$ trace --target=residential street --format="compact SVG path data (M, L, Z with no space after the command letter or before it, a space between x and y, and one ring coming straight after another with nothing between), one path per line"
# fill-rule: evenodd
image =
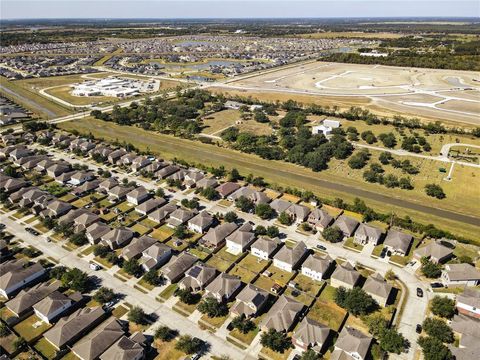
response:
M328 254L334 258L339 257L364 266L384 275L389 269L393 269L399 280L407 288L408 292L404 309L400 319L395 319L400 331L409 340L411 347L409 353L397 357L401 359L412 359L417 348L416 342L419 335L415 332L416 324L422 323L427 309L428 301L432 294L427 284L422 283L415 275L415 271L418 267L418 263L414 266L407 265L404 269L388 263L386 259L376 259L371 257L369 253L359 253L346 249L340 244L334 244L319 240L318 234L307 236L296 231L296 224L288 227L281 227L280 231L285 234L285 237L294 241L303 241L309 247L314 249L320 242L327 250ZM127 286L119 280L101 271L94 274L106 277L106 284L116 284L107 286L114 288L118 285L121 289L126 289L127 295L132 297L130 302L135 304L139 300L141 305L153 313L165 308L165 306L152 307L152 303L158 305L152 297ZM237 211L239 218L250 221L258 225L270 226L274 224L276 220L265 221L254 215L238 211L234 206L224 207L215 202L200 201L200 205L206 210L212 213L225 213L229 211ZM64 160L74 164L85 164L97 171L100 167L91 160L78 159L55 149L49 148L50 152L55 154L56 158ZM142 181L135 176L118 171L114 175L121 179L125 178L129 181L135 181L149 190L155 190L160 186L152 181ZM80 263L83 264L81 268L91 272L85 261L70 253L60 247L61 260L67 259L67 264L71 261L76 265ZM14 226L15 233L24 234L37 246L38 240L25 232L22 226L7 218L5 224L9 226ZM179 318L178 325L187 328L193 327L191 322L171 311L165 311L162 313L171 313L171 320ZM172 193L165 189L166 194L179 201L184 198L193 198L195 193L186 194L180 191ZM40 242L40 249L50 256L57 258L56 251L50 244ZM218 342L217 346L214 339L211 346L220 351L225 346L224 341L213 335L209 335ZM421 288L424 293L424 298L417 298L416 293L416 288ZM194 323L194 329L204 333ZM41 148L41 145L34 145L35 148ZM166 316L162 315L160 321ZM195 336L202 337L197 333Z

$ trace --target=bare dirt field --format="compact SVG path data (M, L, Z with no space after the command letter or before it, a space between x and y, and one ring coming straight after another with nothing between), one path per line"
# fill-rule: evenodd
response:
M409 116L423 116L428 119L444 120L452 122L460 122L476 125L480 124L478 112L474 105L480 105L480 98L475 96L480 89L480 73L476 72L447 70L408 68L372 65L346 64L319 62L313 62L250 77L218 86L223 89L242 91L253 97L253 93L270 93L272 101L280 98L278 94L286 95L290 98L298 96L320 96L325 100L325 96L334 99L331 105L358 105L367 104L376 105L388 112L389 110ZM436 106L441 102L456 102L454 111Z

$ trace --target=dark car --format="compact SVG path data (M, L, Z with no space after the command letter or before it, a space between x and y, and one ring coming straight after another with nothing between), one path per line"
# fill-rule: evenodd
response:
M1 230L5 229L6 225L2 223L0 225L0 230Z
M325 246L319 244L315 246L317 247L316 248L320 249L321 250L327 250Z
M443 286L443 284L436 282L434 282L430 284L431 288L442 288Z
M418 297L423 297L423 290L421 288L417 288L416 293Z
M420 334L422 331L422 326L421 324L417 324L416 327L416 333Z

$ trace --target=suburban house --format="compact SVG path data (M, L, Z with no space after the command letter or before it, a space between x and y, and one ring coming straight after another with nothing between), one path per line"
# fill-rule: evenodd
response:
M0 295L8 299L12 294L38 279L45 274L46 271L39 262L29 266L23 259L16 259L12 260L9 260L0 265Z
M202 290L216 277L217 273L216 269L202 263L199 263L192 266L185 274L185 278L179 282L179 289L188 289L195 293Z
M240 292L236 297L236 302L233 306L231 310L232 313L238 316L243 315L247 318L254 317L258 315L263 309L267 302L269 296L268 292L251 284L247 284Z
M169 218L167 221L167 226L174 228L180 225L182 225L192 218L197 214L197 210L190 210L182 208L177 209L171 213Z
M324 279L326 274L329 272L333 263L333 259L329 255L321 256L317 254L311 254L304 262L302 265L301 272L304 275L314 280L320 281Z
M307 253L307 249L306 245L302 242L297 242L295 246L291 248L287 246L283 246L273 257L273 265L278 268L287 272L291 272L297 268L304 257Z
M331 277L331 286L338 288L339 287L343 287L349 289L353 289L357 284L360 279L360 273L356 271L354 267L351 263L347 261L343 264L338 265Z
M249 222L245 222L236 230L228 236L226 238L226 244L227 248L226 251L232 254L237 255L244 252L252 243L255 239L255 235L253 227L255 225Z
M360 224L356 219L349 217L345 215L340 215L335 221L332 226L340 229L345 237L351 237L359 225Z
M84 182L92 180L94 175L92 172L88 171L78 171L73 174L72 174L70 178L69 183L75 186L77 186L83 184Z
M177 256L173 256L167 265L162 268L162 273L169 283L174 283L181 279L184 275L187 270L197 261L196 257L185 252Z
M71 169L70 165L67 163L59 162L47 168L46 171L47 175L52 178L56 178L62 174L65 173L69 172Z
M332 223L334 219L327 211L323 209L315 208L315 209L311 211L307 219L307 222L318 231L322 232Z
M456 305L457 311L461 314L467 315L475 318L480 319L480 290L475 289L471 288L465 288L464 292L456 296Z
M52 283L40 283L28 289L21 290L15 297L5 303L5 306L14 314L21 319L30 314L31 314L34 305L53 292L57 290L61 285L61 281L55 281ZM8 322L8 319L5 320Z
M446 264L442 272L441 277L442 283L446 286L475 286L480 284L480 271L470 264L464 263L460 264Z
M333 130L333 129L341 127L340 126L340 122L336 120L330 120L326 119L322 121L322 124L318 125L312 126L312 134L314 135L318 134L322 134L325 136L331 135Z
M131 243L123 248L121 252L121 257L128 261L134 259L139 258L142 254L142 252L157 242L157 240L149 236L144 235L139 238L134 238Z
M171 175L180 170L180 169L178 166L174 165L167 165L167 166L155 172L155 176L159 178L159 179L163 179Z
M454 315L453 319L450 324L453 331L456 336L455 337L460 339L459 344L459 348L473 348L479 344L480 338L480 320L478 319L461 314L457 315Z
M298 327L294 332L292 338L292 342L295 347L299 350L303 352L311 349L318 353L321 353L330 335L330 328L311 319L306 316L302 321Z
M186 173L184 177L184 183L187 188L192 188L196 187L197 182L204 178L204 173L200 171L196 170L191 170Z
M453 257L453 249L452 249L441 244L438 242L434 241L429 244L425 246L419 248L415 250L413 254L414 258L420 260L424 257L429 259L432 262L437 263L443 263L447 261Z
M119 182L114 178L108 178L104 180L99 184L98 190L101 192L107 193L109 190L119 185Z
M110 164L114 165L127 153L126 151L122 149L112 151L109 155L108 153L107 159Z
M83 231L87 228L92 224L100 220L99 216L89 211L78 212L78 214L76 217L73 217L73 224L75 232ZM84 210L82 209L77 209L80 210ZM70 215L71 211L70 213L67 215Z
M39 318L46 323L50 324L52 320L60 316L72 306L76 302L82 300L82 295L77 292L73 293L68 296L56 290L44 298L33 306L33 309L38 318Z
M294 204L288 201L280 199L276 199L271 202L270 206L279 214L285 212L293 220L298 224L304 222L307 218L310 212L309 208L303 205Z
M334 350L330 358L332 360L339 360L348 359L345 354L349 356L354 359L365 360L372 342L373 338L352 327L348 326L344 326L337 339Z
M151 163L151 160L144 156L137 156L132 162L131 166L132 170L136 172L145 167Z
M239 277L227 274L223 272L215 278L212 282L206 286L205 291L205 296L215 298L219 302L228 302L238 291L243 284Z
M147 271L158 268L167 262L171 256L171 248L163 243L156 242L142 252L142 256L139 261L139 263L145 271Z
M130 242L134 235L133 231L128 228L124 227L118 227L120 228L115 228L111 230L107 233L102 236L101 239L102 244L108 246L113 250L122 247Z
M96 307L92 308L86 307L76 311L67 317L60 318L58 322L50 329L44 333L43 337L58 350L65 348L68 344L69 346L84 336L84 334L93 328L103 319L106 314L102 307Z
M139 186L128 193L126 194L126 198L129 203L133 204L138 205L148 199L151 195L143 186Z
M378 244L384 235L384 231L376 227L361 223L355 232L354 237L354 242L363 245L370 243L374 245Z
M120 321L114 317L110 317L83 338L71 348L72 352L78 357L83 360L96 360L104 352L125 334L123 327Z
M196 188L200 189L204 189L210 187L210 188L214 188L218 186L218 183L216 179L214 178L204 178L200 180L196 183Z
M236 183L230 182L226 182L220 185L215 189L219 194L222 198L226 198L235 191L239 189L240 187L240 185Z
M396 230L389 230L385 239L384 244L384 248L385 248L395 254L405 256L409 250L413 240L413 236Z
M268 203L271 199L263 192L254 189L250 187L242 187L234 192L228 196L227 195L227 200L234 201L240 198L240 197L244 197L252 201L255 205Z
M72 175L76 173L75 171L68 171L70 172L65 172L55 177L55 182L65 185L66 184L69 182L72 176Z
M45 209L44 210L40 212L40 216L45 218L46 217L56 218L62 216L72 209L72 205L66 202L59 200L54 200L50 202L49 202Z
M376 273L367 278L365 283L362 289L375 300L379 305L383 307L387 304L393 289L392 285L388 284L380 274Z
M146 215L166 204L168 202L163 198L153 198L145 201L135 207L135 211L143 215Z
M94 179L96 180L87 181L71 190L71 193L77 196L81 196L88 193L93 192L93 190L97 189L102 180L96 179Z
M250 251L252 255L257 257L261 259L268 260L273 256L280 244L280 241L277 239L272 239L264 237L260 237L251 245L251 249Z
M234 223L224 223L214 228L210 228L204 237L199 241L203 246L214 249L217 249L223 246L226 240L225 240L227 236L237 229L237 225Z
M86 232L85 233L88 240L93 245L98 243L101 239L101 237L111 231L111 227L99 221L92 224L86 228Z
M128 337L122 334L121 338L110 347L102 354L100 356L99 360L140 360L144 358L144 353L145 351L142 343L135 341L135 336L139 333L135 333Z
M121 200L125 198L127 194L131 192L135 188L131 187L127 187L120 185L119 185L112 188L107 191L108 197L109 200L113 202Z
M169 203L159 208L148 214L148 219L149 219L158 223L163 223L164 220L172 213L176 210L177 210L177 206L175 204L171 204Z
M215 220L216 219L212 216L206 211L201 211L201 212L192 218L188 221L188 229L197 233L202 234L210 228L213 224Z
M281 332L283 331L287 332L292 329L300 314L304 307L303 304L282 294L271 308L266 315L265 319L261 322L261 330L267 331L270 329L274 329Z

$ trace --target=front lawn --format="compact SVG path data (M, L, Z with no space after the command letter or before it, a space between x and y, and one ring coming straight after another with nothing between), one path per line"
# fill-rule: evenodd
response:
M129 310L126 306L122 305L118 305L117 307L113 309L112 314L115 318L119 319L125 315Z
M259 332L260 331L258 327L255 327L254 329L244 334L237 329L232 330L229 334L232 337L247 345L248 345L252 342L255 337Z
M291 348L284 352L283 354L272 350L265 347L262 347L260 354L259 354L261 359L263 354L265 357L266 355L267 359L278 360L284 360L288 359L290 354L292 350Z
M353 237L350 237L344 242L343 247L359 252L361 252L362 251L364 246L354 242L354 241Z
M165 301L169 299L174 293L178 287L178 285L176 284L171 284L167 286L159 295L160 298Z
M259 273L264 270L267 266L269 262L266 260L261 259L253 255L249 254L243 258L238 264L238 265L250 270L251 271L255 273Z
M176 349L175 348L177 341L175 340L168 342L163 342L159 340L155 340L154 345L154 346L158 351L158 355L153 359L156 360L165 360L180 359L185 355L183 352Z

